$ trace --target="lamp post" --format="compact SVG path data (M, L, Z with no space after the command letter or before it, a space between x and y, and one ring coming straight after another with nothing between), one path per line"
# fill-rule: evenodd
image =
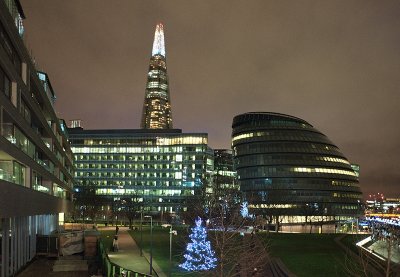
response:
M141 214L140 229L140 256L143 256L143 249L142 251L143 243L143 232L142 227L143 223L142 225L143 219L143 209L141 209Z
M150 274L148 275L152 275L152 266L153 250L153 231L152 216L147 216L149 215L143 217L148 218L150 218L151 226L150 230L150 234L151 238L150 236L151 243L150 248Z
M172 223L170 226L170 232L169 230L170 238L170 242L169 257L169 277L171 277L172 267Z
M177 231L176 230L172 230L172 224L166 224L162 226L165 227L169 227L169 236L170 234L169 241L170 242L169 249L169 277L173 276L172 275L172 234L177 235Z

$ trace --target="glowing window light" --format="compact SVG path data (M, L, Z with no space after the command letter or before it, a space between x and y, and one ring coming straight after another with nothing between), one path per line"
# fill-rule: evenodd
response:
M337 174L348 175L352 176L356 176L356 174L352 171L338 169L324 168L313 168L299 167L295 167L297 168L293 168L294 173L295 172L308 173L320 173Z

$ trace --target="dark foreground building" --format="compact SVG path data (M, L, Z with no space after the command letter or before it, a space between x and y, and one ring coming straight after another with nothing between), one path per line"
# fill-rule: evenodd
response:
M312 221L318 223L327 222L334 226L335 222L348 220L358 216L362 213L361 206L362 195L360 189L357 175L346 158L334 144L323 134L306 121L292 116L281 114L259 112L261 113L247 113L236 116L233 120L232 144L240 189L246 194L251 212L257 215L263 215L269 219L287 224L294 224Z
M46 235L58 228L59 216L68 211L71 200L73 167L72 162L72 153L62 127L53 107L55 96L49 80L46 74L37 71L22 40L23 32L22 18L24 17L19 1L0 1L0 125L1 129L0 144L0 276L12 276L36 255L36 235Z

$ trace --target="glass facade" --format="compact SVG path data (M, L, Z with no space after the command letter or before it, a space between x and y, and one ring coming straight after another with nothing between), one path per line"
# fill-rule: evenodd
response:
M36 243L37 235L49 234L58 228L58 214L68 212L71 208L73 176L73 157L67 138L67 134L62 131L53 105L55 98L49 79L45 73L38 73L22 39L24 31L22 21L24 16L21 4L18 0L5 0L0 2L0 189L0 276L16 276L23 267L36 256ZM45 83L38 77L45 76ZM53 95L52 100L47 95Z
M152 55L150 59L150 63L147 80L141 125L141 128L146 129L172 129L172 118L171 105L167 72L163 26L160 22L156 27L155 35L153 45Z
M6 26L0 20L0 44L4 51L0 54L3 61L7 60L12 66L8 67L6 63L0 61L0 108L1 112L0 123L1 136L0 161L0 181L5 181L62 198L71 199L73 176L72 154L67 139L67 134L62 131L53 108L55 97L50 81L46 73L36 71L30 63L30 57L25 55L23 51L14 45L21 38L14 32L17 30L7 30ZM8 10L14 18L21 10L20 5L13 1L6 1ZM53 185L57 186L58 190L53 190ZM62 193L53 193L62 189ZM10 77L19 76L18 80Z
M234 153L235 166L237 171L240 188L246 195L250 203L249 207L256 214L268 214L304 216L356 216L362 213L361 206L362 194L359 187L358 174L346 158L334 144L324 135L304 120L287 115L272 113L247 113L236 116L233 120L232 146Z
M232 151L227 149L215 149L214 152L214 164L213 185L213 189L219 192L225 193L233 191L238 191L239 187L237 183L237 174L234 168L234 165Z
M85 186L95 188L95 194L109 199L109 206L114 201L127 196L137 199L146 209L157 211L175 212L184 209L186 200L193 195L196 188L202 186L207 169L207 159L213 155L207 146L207 134L183 134L180 130L172 129L164 131L124 130L84 130L80 128L73 128L68 131L75 159L77 185L75 189L78 194Z

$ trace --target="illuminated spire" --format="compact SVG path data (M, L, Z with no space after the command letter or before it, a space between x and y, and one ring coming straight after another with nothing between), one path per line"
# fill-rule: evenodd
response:
M162 23L158 23L156 27L154 38L152 53L152 56L157 55L161 55L165 57L165 52L164 33L164 28Z
M141 128L146 129L173 129L172 120L172 115L167 70L164 39L163 24L157 24L155 34L152 51L152 55L150 58L149 70L147 76L147 82L144 101L141 125Z

